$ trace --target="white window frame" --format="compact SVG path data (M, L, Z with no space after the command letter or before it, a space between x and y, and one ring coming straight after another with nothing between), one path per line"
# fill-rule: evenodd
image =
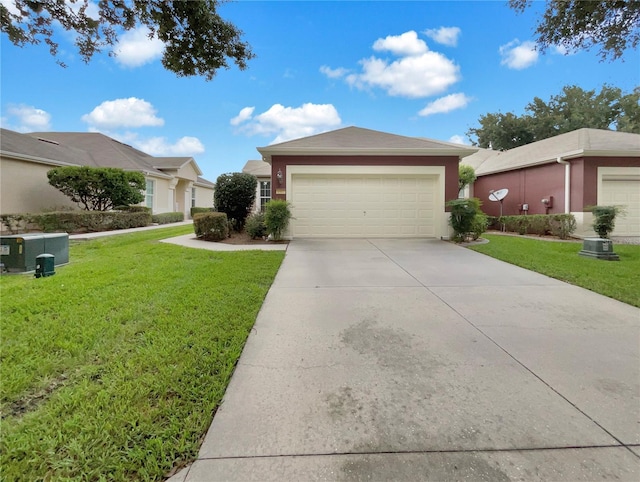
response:
M259 198L260 206L260 211L264 213L266 203L271 200L271 180L265 181L260 181L260 200Z
M151 179L146 179L145 194L145 206L153 210L154 206L155 196L155 180Z
M192 187L191 190L191 208L196 207L196 187Z

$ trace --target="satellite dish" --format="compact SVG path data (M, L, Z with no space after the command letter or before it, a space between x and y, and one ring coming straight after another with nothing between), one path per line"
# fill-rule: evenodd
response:
M509 191L507 188L503 188L496 191L491 191L489 195L489 200L492 201L502 201L507 195Z

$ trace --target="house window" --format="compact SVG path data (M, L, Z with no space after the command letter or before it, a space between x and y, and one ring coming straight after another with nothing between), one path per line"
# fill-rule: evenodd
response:
M271 200L271 181L260 181L260 208L262 212L264 212L266 203Z
M147 207L153 209L154 203L155 181L151 180L146 180L145 201L146 208Z
M196 207L196 188L194 187L192 187L191 192L191 208Z

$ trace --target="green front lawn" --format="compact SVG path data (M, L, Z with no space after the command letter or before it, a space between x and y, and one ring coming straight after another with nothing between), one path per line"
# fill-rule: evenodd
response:
M212 420L266 294L285 255L279 251L212 252L157 242L161 239L191 232L192 226L180 226L71 244L69 266L57 267L55 276L39 279L26 275L0 276L1 312L1 407L2 411L1 468L2 480L161 480L164 474L196 457L201 440Z
M614 252L619 255L621 261L607 261L582 257L577 254L582 249L582 243L553 242L513 236L484 234L483 237L489 240L488 244L471 246L473 250L493 257L593 291L640 308L640 245L614 244Z

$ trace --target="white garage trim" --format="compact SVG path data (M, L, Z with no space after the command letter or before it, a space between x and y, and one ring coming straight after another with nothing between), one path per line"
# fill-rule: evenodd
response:
M449 232L445 210L445 189L444 185L445 173L445 166L375 166L361 165L355 166L335 165L287 165L287 184L286 199L292 203L294 214L296 207L293 198L296 176L303 176L307 179L316 175L327 179L338 179L342 176L389 177L417 176L432 187L433 199L432 203L433 211L432 217L433 227L432 232L428 235L436 237L448 236ZM295 233L295 227L293 227L289 235L293 237L300 234ZM385 237L392 237L388 233Z
M640 167L600 167L598 170L598 190L597 195L598 205L616 205L621 206L625 209L625 214L616 218L616 226L612 234L614 236L640 236Z

